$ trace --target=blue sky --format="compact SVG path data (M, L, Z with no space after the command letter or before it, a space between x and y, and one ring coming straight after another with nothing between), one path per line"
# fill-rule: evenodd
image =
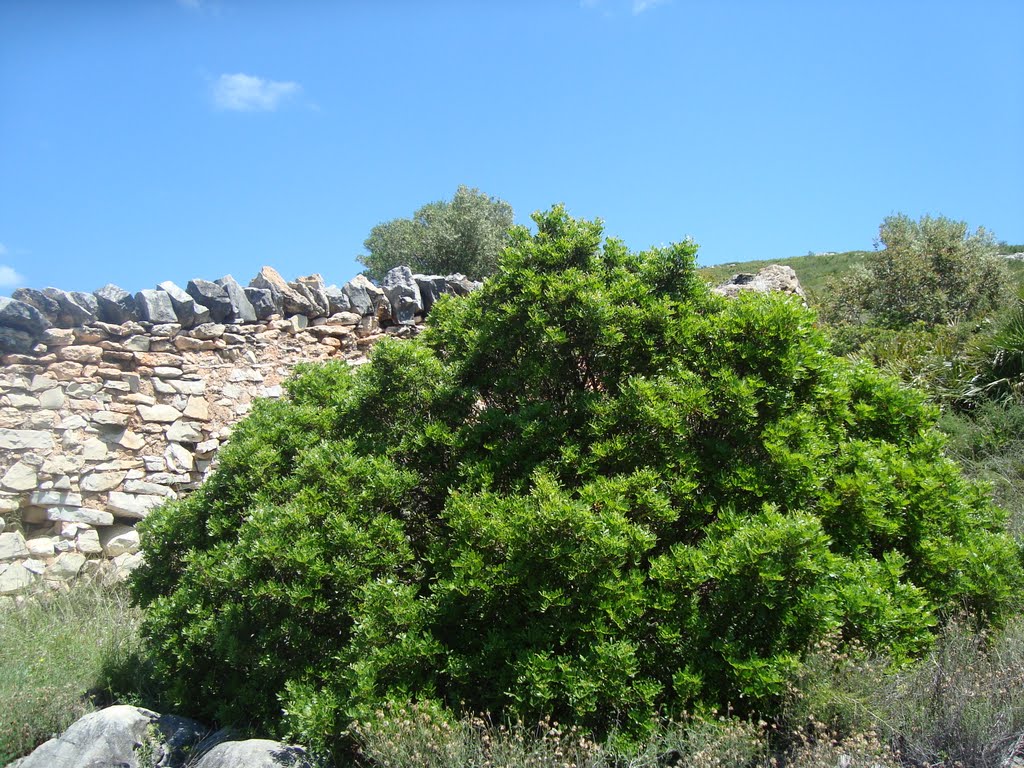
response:
M871 247L881 219L894 212L943 214L991 229L1001 241L1024 243L1024 2L957 2L766 2L762 0L521 0L469 2L186 0L0 1L0 293L21 285L90 291L109 281L135 292L163 280L213 279L229 272L245 283L266 263L290 278L314 272L340 284L360 271L355 258L372 226L453 194L461 183L509 201L524 224L532 211L563 201L575 216L604 218L607 232L637 249L693 236L706 263Z

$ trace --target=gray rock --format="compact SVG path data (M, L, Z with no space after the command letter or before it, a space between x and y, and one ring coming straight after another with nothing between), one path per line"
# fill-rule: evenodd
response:
M0 561L8 561L28 557L30 553L26 545L25 539L21 533L17 531L0 533Z
M20 562L13 562L0 565L0 596L13 595L23 592L30 588L35 580L31 572ZM25 766L24 761L13 763L11 768Z
M459 272L445 277L445 280L448 291L458 296L464 296L475 290L479 289L482 285L482 283L470 280Z
M0 297L0 326L25 333L35 338L39 338L45 330L51 327L51 322L33 305L14 299L6 297Z
M283 310L283 303L279 294L275 294L269 289L263 288L245 287L244 290L246 296L252 305L258 320L264 320L275 314L280 314Z
M75 552L64 552L59 555L55 561L47 567L44 574L44 578L48 581L69 581L77 577L86 561L86 557L82 554Z
M113 284L108 284L93 293L97 301L99 318L103 322L119 325L131 321L139 320L139 312L132 295L128 292Z
M352 311L363 316L374 314L378 306L385 299L384 292L363 275L358 275L343 286L342 291L349 299Z
M768 292L780 292L800 297L806 304L806 296L798 279L795 272L791 267L773 264L763 268L755 274L741 273L735 275L727 281L712 289L713 292L726 297L733 298L743 291Z
M66 328L84 325L97 319L98 303L96 297L91 294L75 291L69 292L51 287L43 288L43 294L58 303L59 311L55 320L55 325Z
M415 315L423 312L424 306L418 285L409 267L405 266L399 266L388 271L383 280L381 286L391 305L393 319L400 324L411 325L415 322Z
M184 328L191 328L196 322L196 304L194 299L180 287L172 281L165 281L158 284L157 288L166 293L169 297L179 324Z
M0 326L0 352L26 355L30 353L37 342L37 339L28 333L10 328Z
M429 312L434 303L443 295L452 292L449 291L445 277L436 275L423 275L417 274L413 276L419 288L422 299L424 312Z
M138 495L114 491L108 495L107 508L117 517L133 519L144 519L150 511L166 501L166 497L154 495Z
M269 289L280 298L280 304L284 313L309 315L313 308L311 301L297 291L272 267L264 266L257 275L250 282L250 287Z
M307 315L311 318L324 317L330 314L330 305L326 290L326 286L322 278L318 273L312 275L298 278L289 285L306 298L312 306L312 311Z
M112 558L125 553L133 554L140 550L140 541L138 533L133 526L123 525L115 525L99 530L99 538L105 554Z
M215 322L220 322L231 317L233 310L231 300L223 287L213 282L199 279L189 281L186 289L187 293L194 299L196 303L207 308L210 314L210 318Z
M62 735L43 744L26 757L14 764L19 768L166 768L185 764L185 750L201 740L206 731L201 725L188 719L167 715L162 716L150 710L126 705L117 705L85 715L69 727Z
M345 312L350 312L352 307L349 298L339 286L331 285L324 290L327 297L329 305L329 315L333 315Z
M149 289L143 289L136 294L135 299L143 319L156 324L177 323L178 319L169 294L161 290Z
M37 309L47 320L50 325L54 324L60 312L60 304L55 300L47 296L41 291L29 288L19 288L11 293L11 298L30 305Z
M48 450L53 448L54 444L51 432L43 430L27 430L0 428L0 449L15 450Z
M264 739L250 739L242 741L230 741L220 743L204 754L195 765L195 768L280 768L285 765L294 768L311 768L311 764L302 748Z
M241 285L229 274L215 281L227 293L232 309L231 322L249 323L257 321L255 309L247 297Z

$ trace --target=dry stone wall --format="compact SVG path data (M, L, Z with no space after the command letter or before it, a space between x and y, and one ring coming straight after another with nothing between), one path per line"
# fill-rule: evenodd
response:
M298 362L343 359L355 365L365 361L368 349L383 335L415 336L433 302L442 294L465 294L479 285L461 276L414 276L406 266L391 270L379 287L360 275L342 287L326 286L318 274L287 282L276 271L265 266L246 288L229 276L216 281L192 280L185 289L168 282L132 295L111 284L93 293L22 289L0 299L0 518L0 596L19 594L41 586L59 587L83 576L122 577L139 564L141 556L135 523L167 499L177 498L197 487L214 466L217 450L229 439L232 426L249 411L255 399L282 397L282 382Z

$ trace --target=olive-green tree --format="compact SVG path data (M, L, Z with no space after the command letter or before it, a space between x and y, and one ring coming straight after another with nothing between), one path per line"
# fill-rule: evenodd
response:
M461 185L451 200L428 203L417 210L411 219L398 218L375 226L364 243L367 253L358 257L369 277L380 280L394 266L408 266L415 272L446 275L458 272L472 279L480 280L495 272L498 256L507 241L508 232L513 223L513 210L508 203Z
M864 267L847 276L835 285L824 303L824 316L834 322L864 324L893 329L902 328L912 324L939 325L978 318L994 310L1006 295L1009 277L993 236L981 227L971 232L966 223L943 217L924 216L917 222L902 213L885 218L880 227L875 253L868 258Z

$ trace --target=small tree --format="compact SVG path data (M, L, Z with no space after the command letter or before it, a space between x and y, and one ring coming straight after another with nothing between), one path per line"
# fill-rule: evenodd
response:
M885 246L867 260L866 265L834 286L834 293L826 302L824 313L827 319L842 323L866 324L895 329L918 323L937 325L981 317L995 309L1004 294L1008 279L1005 263L999 258L994 237L982 227L971 233L966 223L942 217L924 216L917 222L902 213L886 218L881 224L875 246Z
M460 186L451 201L439 201L426 204L416 211L412 219L396 219L376 225L363 245L369 253L357 257L370 278L380 279L394 266L409 266L415 272L446 275L459 272L473 279L481 279L496 271L498 256L506 243L508 232L513 223L513 208L507 203L465 186Z

